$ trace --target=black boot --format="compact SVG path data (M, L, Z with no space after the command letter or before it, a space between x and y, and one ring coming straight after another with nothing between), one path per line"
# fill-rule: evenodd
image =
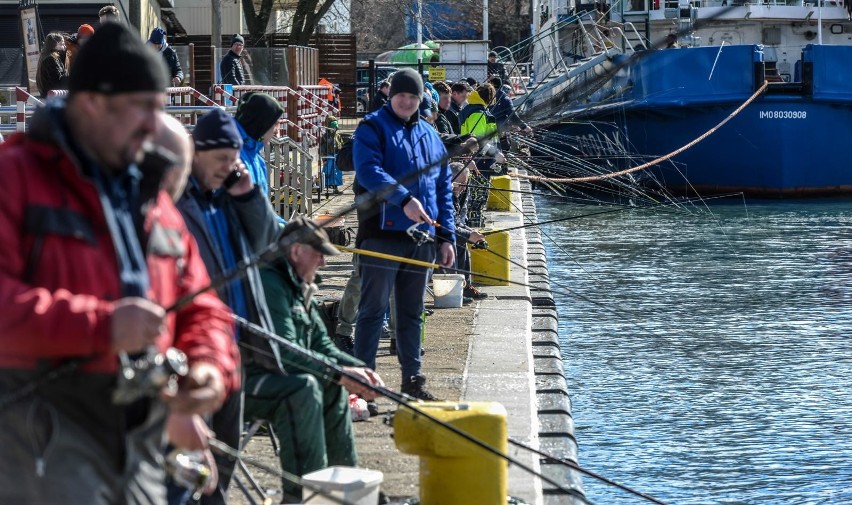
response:
M438 399L425 388L426 379L422 375L419 375L408 378L410 379L404 381L401 388L402 393L417 399L429 401L437 401Z
M341 350L354 357L354 339L352 336L348 336L340 334L336 334L331 338L335 344Z

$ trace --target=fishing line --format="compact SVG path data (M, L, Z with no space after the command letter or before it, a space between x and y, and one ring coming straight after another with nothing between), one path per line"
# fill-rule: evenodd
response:
M304 348L237 315L233 315L235 322L242 328L271 342L279 343L291 351L333 372L334 378L346 377L364 387L375 392L437 425L474 444L513 465L524 470L561 491L577 497L590 504L590 500L573 489L565 488L541 473L464 431L428 413L415 404L420 402L404 394L383 386L376 386L349 372L339 365L328 361L326 357ZM516 440L509 438L511 444L543 456L556 463L568 467L595 478L601 477L596 473L588 470L575 463L560 458L556 458ZM623 485L618 485L620 489L662 505L666 503ZM615 482L610 479L601 480L606 483Z
M320 210L333 201L333 199L327 197L327 201L315 209L312 210L311 215L315 214ZM344 192L354 186L354 182L350 183L341 190L341 192Z
M538 287L529 284L488 274L450 267L445 267L438 264L364 249L340 246L335 246L340 250L344 251L394 262L404 263L425 268L439 269L464 275L471 275L528 288L534 290ZM556 286L562 289L561 293L584 301L620 318L627 323L640 329L648 335L664 339L664 337L646 328L626 315L588 297L563 286ZM525 270L529 271L527 267L520 265ZM442 240L446 240L438 236Z
M549 240L569 258L570 258L573 263L588 276L598 282L598 279L581 264L571 253L555 240L542 228L538 228L540 233L546 237ZM529 222L534 222L525 212L509 199L504 196L497 193L497 196L505 200L520 213L523 219L525 219Z
M683 146L671 152L644 164L620 171L608 173L603 175L577 178L564 178L552 180L552 182L570 183L579 182L597 182L603 180L607 180L640 171L670 159L679 154L689 149L714 133L737 115L765 91L768 86L768 82L764 81L763 85L759 88L742 104L719 123L695 139ZM535 176L524 177L534 180Z
M233 319L240 327L258 336L265 338L271 342L275 342L321 366L332 371L335 382L344 377L391 400L401 406L409 409L418 415L476 445L490 453L523 470L551 485L560 491L577 496L592 504L576 491L562 486L554 480L542 474L531 467L458 428L413 405L415 399L384 386L376 386L349 372L339 365L329 361L324 357L314 352L300 347L286 339L251 322L237 315L233 315Z
M539 163L539 165L547 166L549 171L570 175L577 175L573 178L580 178L591 173L601 177L608 173L605 167L598 164L583 160L573 155L561 151L555 152L548 144L537 144L534 140L524 139L520 142L533 149L552 154L556 158L561 158L562 163L558 164L557 160L549 164ZM642 193L636 186L627 183L635 181L617 180L609 180L609 186L595 184L595 180L569 185L568 189L576 192L578 185L584 186L605 194L616 195L615 189L619 187L638 197L656 202L655 198L650 198L646 193ZM562 177L549 177L542 179L538 176L534 176L533 180L537 182L545 181L562 183ZM566 170L575 164L576 171ZM583 195L591 199L590 195ZM570 162L566 168L566 162Z
M534 227L566 221L626 211L637 211L653 209L665 209L673 205L679 206L683 203L690 203L698 201L704 203L709 200L729 198L742 195L741 192L721 195L715 195L711 197L701 197L682 199L676 202L661 202L650 205L626 205L620 208L612 209L593 213L576 215L535 222L531 222L526 224L497 230L485 231L479 232L486 236L502 232Z

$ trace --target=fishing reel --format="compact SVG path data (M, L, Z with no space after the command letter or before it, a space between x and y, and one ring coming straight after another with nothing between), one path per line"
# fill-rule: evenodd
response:
M418 229L419 225L424 223L415 223L407 228L406 231L407 235L411 238L416 242L419 247L427 243L435 241L432 236L431 236L425 231Z
M491 142L488 142L482 149L482 153L483 157L488 158L493 158L496 164L502 164L506 162L505 157L500 149L499 145Z
M472 244L471 247L473 249L488 249L488 245L487 241L483 239Z
M178 379L187 375L189 369L186 356L183 352L175 348L170 348L160 354L154 346L149 346L146 352L138 355L130 356L125 352L119 352L120 365L117 384L112 396L113 403L120 405L128 405L141 398L157 396L164 387L176 388Z
M202 452L198 451L185 452L179 449L173 449L166 457L165 462L166 470L171 477L174 483L191 491L193 500L198 500L201 496L202 491L206 488L212 477L212 471L210 467L207 463Z

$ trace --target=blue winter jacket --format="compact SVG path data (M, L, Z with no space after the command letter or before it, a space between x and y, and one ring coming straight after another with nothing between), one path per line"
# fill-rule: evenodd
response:
M511 126L517 126L521 128L526 128L527 124L519 117L514 108L513 103L508 92L512 89L505 85L497 91L494 104L489 107L489 111L493 116L497 124L498 129L502 132L511 130Z
M262 142L249 136L238 121L233 120L243 140L243 146L240 155L241 159L252 177L252 181L260 188L261 194L266 195L269 199L269 186L267 166L263 153L264 146ZM279 223L286 224L286 222L281 216L277 216Z
M379 191L386 194L373 212L366 212L360 217L359 238L398 236L414 223L404 214L403 207L413 198L417 198L422 204L427 214L441 225L436 232L433 226L422 225L420 229L454 242L455 232L453 212L451 172L448 163L447 152L435 129L427 123L419 120L416 113L408 123L396 117L389 103L364 118L371 124L362 124L357 128L353 148L353 159L357 180L361 187L372 193Z

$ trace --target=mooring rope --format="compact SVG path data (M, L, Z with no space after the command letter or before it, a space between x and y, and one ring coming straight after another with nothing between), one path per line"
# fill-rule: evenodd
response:
M541 176L535 176L520 174L509 174L513 177L536 181L542 181L558 183L570 183L593 182L609 179L633 173L640 171L668 160L689 149L714 133L737 115L765 91L768 86L768 81L764 81L763 85L750 97L741 105L718 124L694 140L678 149L656 159L641 165L620 171L601 175L583 177L567 178L552 178Z

